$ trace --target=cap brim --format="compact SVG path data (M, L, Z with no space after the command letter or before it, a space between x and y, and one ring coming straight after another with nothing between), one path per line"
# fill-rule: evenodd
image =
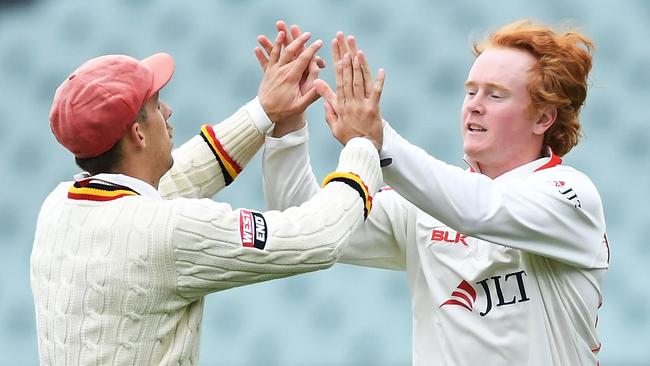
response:
M175 64L172 56L166 53L158 53L141 60L140 62L150 69L153 73L153 84L149 96L153 95L165 86L170 81L175 70Z

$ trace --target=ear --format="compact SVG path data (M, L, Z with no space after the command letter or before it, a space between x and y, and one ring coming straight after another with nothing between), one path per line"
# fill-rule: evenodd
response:
M132 145L138 149L146 147L145 139L145 135L141 124L136 121L131 126L127 132L128 140Z
M556 120L557 116L557 107L549 107L544 109L533 127L533 132L538 135L543 135L553 124Z

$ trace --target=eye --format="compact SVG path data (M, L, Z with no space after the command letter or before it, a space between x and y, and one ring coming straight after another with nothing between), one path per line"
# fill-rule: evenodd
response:
M466 93L468 96L472 96L476 95L476 91L474 90L467 90Z

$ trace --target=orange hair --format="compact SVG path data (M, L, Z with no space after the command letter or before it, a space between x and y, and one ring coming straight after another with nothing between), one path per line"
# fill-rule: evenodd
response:
M587 96L587 78L592 66L592 51L595 46L591 40L572 29L562 32L556 32L546 26L527 20L522 20L504 26L479 43L474 43L473 48L474 54L478 57L487 47L503 47L519 49L530 52L538 61L531 71L531 78L528 86L532 100L531 111L537 111L549 106L557 108L557 119L545 133L544 144L550 146L556 155L563 156L577 144L581 135L581 128L578 116Z

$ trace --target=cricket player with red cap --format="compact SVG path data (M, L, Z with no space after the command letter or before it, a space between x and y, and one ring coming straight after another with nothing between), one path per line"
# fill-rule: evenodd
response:
M107 55L87 61L64 80L55 93L50 118L51 130L60 144L70 151L83 171L73 181L60 183L47 197L39 214L31 259L31 282L35 305L40 363L44 365L192 365L197 364L204 296L215 291L327 268L338 259L343 243L371 210L371 197L382 181L377 148L381 143L381 120L374 119L367 122L376 125L372 136L351 138L341 152L338 168L326 178L324 189L300 207L263 213L244 209L233 210L229 205L206 199L233 181L263 143L265 134L288 116L300 115L318 96L312 84L318 73L315 54L323 42L317 41L306 47L308 32L288 42L284 32L278 32L256 97L220 124L201 126L200 133L172 153L171 108L160 99L160 91L170 80L175 69L172 57L162 52L140 61L125 55Z
M461 110L461 127L467 170L446 164L406 141L386 122L380 155L387 187L375 195L373 211L366 222L354 232L340 262L407 271L411 295L413 332L413 365L540 365L597 365L601 345L596 328L602 297L602 286L609 264L610 254L601 199L593 183L585 174L562 163L562 157L578 143L580 132L579 114L587 94L587 77L592 65L592 41L575 30L559 31L528 21L520 21L503 26L474 47L476 57L465 83L465 97ZM299 203L320 192L310 167L307 148L308 136L305 124L295 124L293 133L285 124L285 135L267 138L263 160L265 189L270 208L278 209ZM314 81L317 89L326 99L326 118L331 125L341 118L362 122L367 111L345 104L345 96L368 93L370 73L364 54L357 50L355 38L338 34L332 45L336 70L336 94L321 80ZM332 127L337 134L342 126L362 134L367 130L361 122Z

